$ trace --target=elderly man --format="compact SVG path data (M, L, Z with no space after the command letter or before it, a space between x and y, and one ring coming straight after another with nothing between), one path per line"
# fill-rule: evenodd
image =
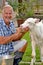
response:
M16 29L13 22L12 21L13 12L13 8L9 5L5 5L2 12L2 18L0 20L0 56L8 55L12 53L13 52L15 52L14 64L12 65L18 65L19 61L21 60L24 53L26 49L27 45L27 41L25 40L20 40L21 38L25 33L25 31L26 33L28 29L24 28L26 29L22 29L20 26L16 31Z

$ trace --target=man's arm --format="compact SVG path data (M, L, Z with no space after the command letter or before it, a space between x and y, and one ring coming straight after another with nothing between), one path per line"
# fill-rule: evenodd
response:
M16 41L20 39L21 39L21 38L27 31L26 27L25 29L22 29L20 26L17 30L17 32L9 36L0 36L0 44L6 44L12 41Z
M14 41L18 40L19 37L20 39L22 32L21 34L19 30L17 33L16 31L16 33L9 36L0 36L0 44L7 44L9 42L13 41L14 39Z
M21 30L22 29L18 28L18 31L15 33L9 36L0 36L0 44L6 44L12 41L14 41L19 40L22 36Z
M7 43L12 41L12 37L11 39L12 36L0 36L0 44L7 44Z
M21 31L20 32L19 36L18 34L18 39L22 39L20 38L23 37L24 34L29 31L29 28L28 27L24 28L21 27L17 28L17 32Z

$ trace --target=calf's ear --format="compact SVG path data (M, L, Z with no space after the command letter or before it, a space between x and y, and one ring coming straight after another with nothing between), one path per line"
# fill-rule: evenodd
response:
M43 23L43 20L39 21Z

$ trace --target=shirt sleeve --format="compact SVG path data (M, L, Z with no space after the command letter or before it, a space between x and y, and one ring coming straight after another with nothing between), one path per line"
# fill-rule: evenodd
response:
M0 36L4 36L3 30L0 24Z

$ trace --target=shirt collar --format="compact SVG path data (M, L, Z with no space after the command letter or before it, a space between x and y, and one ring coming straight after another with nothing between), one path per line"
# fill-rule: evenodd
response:
M2 22L5 27L6 25L3 18L2 17ZM10 20L10 25L12 22L12 20Z

